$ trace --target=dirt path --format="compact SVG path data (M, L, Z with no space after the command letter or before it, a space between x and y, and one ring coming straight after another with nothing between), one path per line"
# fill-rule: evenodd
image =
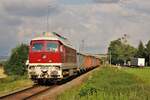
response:
M75 86L80 86L86 79L87 81L87 79L91 74L92 72L99 69L100 67L97 68L91 71L86 73L87 74L82 75L79 77L71 81L66 83L66 84L61 85L53 89L48 91L43 94L42 94L37 97L32 99L39 100L56 100L56 97L62 93L66 90Z

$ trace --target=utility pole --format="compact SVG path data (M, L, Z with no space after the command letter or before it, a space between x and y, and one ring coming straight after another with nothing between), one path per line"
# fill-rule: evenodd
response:
M81 40L81 44L79 48L79 52L83 52L84 50L84 40Z
M49 32L49 11L50 5L48 3L47 15L47 32Z

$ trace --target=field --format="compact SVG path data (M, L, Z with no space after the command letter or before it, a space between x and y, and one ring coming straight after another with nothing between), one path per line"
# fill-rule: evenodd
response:
M90 76L86 82L79 87L74 87L64 92L63 94L59 95L57 99L60 100L150 100L150 69L148 68L141 69L135 68L122 68L120 69L116 68L105 67L101 68L97 71L93 73L94 74Z

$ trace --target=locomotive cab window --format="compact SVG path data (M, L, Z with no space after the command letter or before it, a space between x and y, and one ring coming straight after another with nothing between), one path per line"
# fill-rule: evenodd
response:
M54 43L47 43L47 48L46 46L47 51L56 52L58 51L58 44Z
M41 43L34 43L32 47L32 51L41 51L43 48L43 44Z

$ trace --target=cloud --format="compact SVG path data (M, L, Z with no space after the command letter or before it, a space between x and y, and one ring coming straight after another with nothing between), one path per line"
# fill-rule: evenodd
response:
M70 5L85 5L98 4L107 4L118 3L122 0L59 0L59 2L63 3L61 4Z
M149 15L150 13L150 9L149 11L150 7L149 4L150 6L150 1L146 0L143 1L139 0L131 0L133 1L128 0L124 1L122 0L123 5L120 5L125 9L131 11L136 12L140 14Z
M150 2L146 0L141 1L139 0L104 0L88 0L54 0L52 1L50 0L50 5L51 5L50 9L49 22L50 28L49 26L49 31L53 31L57 32L71 40L74 45L78 50L82 40L85 40L85 52L96 53L106 53L110 41L118 38L125 34L129 35L129 42L136 47L141 39L145 44L149 40L150 34L150 22L149 24L150 16L148 10L150 6ZM2 21L0 21L0 35L1 33L0 42L0 47L3 49L0 49L0 55L6 54L10 52L11 48L22 42L30 43L29 42L32 38L42 32L47 30L46 27L46 23L48 0L39 0L37 3L37 0L28 0L24 1L16 0L3 0L0 3L0 16Z
M117 3L121 0L92 0L93 2L98 3Z
M54 0L49 2L46 0L39 0L37 3L37 0L24 0L26 1L22 0L24 1L20 0L15 0L11 1L7 0L3 0L3 2L2 3L4 8L6 12L12 15L23 17L21 16L28 16L28 17L32 16L36 17L47 16L48 12L48 8L49 9L49 13L50 15L54 15L58 13L60 13L60 9L57 5L57 4Z

